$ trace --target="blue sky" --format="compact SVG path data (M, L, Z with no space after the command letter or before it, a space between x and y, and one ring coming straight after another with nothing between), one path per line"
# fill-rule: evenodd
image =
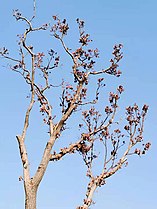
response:
M35 22L37 25L51 21L53 15L57 14L62 18L67 18L70 26L69 39L66 40L68 44L74 46L77 34L75 21L78 17L85 20L86 26L86 30L90 33L93 40L92 45L100 50L101 57L99 61L98 67L107 66L112 50L112 46L116 43L123 43L124 47L124 58L121 63L120 67L123 73L120 79L105 78L109 89L114 89L119 83L124 85L125 91L120 102L121 106L120 117L125 107L136 102L141 106L146 103L149 105L149 113L146 120L145 127L145 139L151 141L152 145L151 149L147 155L140 158L136 157L132 157L129 162L129 166L123 169L107 181L107 184L96 192L94 200L97 204L92 208L99 209L109 208L126 209L155 209L157 204L156 198L157 182L157 168L156 164L157 154L157 136L156 132L157 124L157 110L156 106L157 100L157 69L156 65L157 51L157 28L156 24L157 16L157 2L154 0L134 0L130 1L122 0L114 0L110 1L102 0L96 1L88 0L71 1L73 0L60 1L47 1L37 0L37 18ZM18 178L22 173L21 164L19 156L17 143L15 137L20 132L23 125L24 113L27 106L27 102L26 97L28 92L27 87L19 76L4 67L6 64L0 58L0 67L1 71L0 82L1 95L0 112L1 119L0 124L1 135L0 136L0 208L5 209L15 209L24 207L23 200L23 190L22 183L18 182ZM48 170L39 190L38 199L38 209L48 209L52 208L61 209L72 209L79 205L84 197L87 181L85 177L85 170L78 156L74 156L72 161L70 157L67 157L60 162L49 165ZM12 10L19 8L25 16L31 16L32 12L32 1L8 0L0 2L0 47L5 46L9 48L14 56L17 56L16 35L22 33L24 24L15 21L12 15ZM31 159L32 173L34 171L40 158L40 154L45 143L45 128L40 125L36 124L37 111L32 119L33 128L30 129L28 135L28 152L37 153ZM51 44L60 51L60 47L57 42L51 41L51 36L40 33L32 37L32 41L39 50L43 51L50 47ZM66 63L62 66L62 71L67 66ZM64 63L67 57L63 58ZM68 136L73 137L72 133Z

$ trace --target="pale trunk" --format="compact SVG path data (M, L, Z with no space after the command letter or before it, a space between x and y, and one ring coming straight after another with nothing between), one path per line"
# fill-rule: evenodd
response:
M26 188L25 189L25 209L36 209L36 204L37 192L37 188L34 188L30 186Z

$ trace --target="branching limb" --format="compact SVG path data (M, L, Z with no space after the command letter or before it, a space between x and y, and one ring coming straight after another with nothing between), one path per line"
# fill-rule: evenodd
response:
M23 139L22 140L21 136L17 135L16 137L19 145L20 155L23 166L24 176L24 180L26 181L30 181L29 165L29 163L26 149Z
M101 140L103 143L105 148L104 167L102 170L102 173L94 177L93 175L87 175L90 179L90 181L87 188L86 197L82 206L80 206L76 209L88 209L93 202L93 198L94 192L98 187L100 187L106 183L106 179L110 177L116 173L119 169L121 169L124 164L127 164L129 154L133 154L140 155L145 153L150 147L150 143L149 142L144 145L143 151L140 150L136 148L133 153L131 151L136 145L142 142L143 138L142 135L144 130L143 130L145 118L148 109L148 105L144 105L142 109L142 110L141 114L138 107L136 104L132 107L130 107L126 108L127 112L126 111L127 118L126 118L129 125L124 127L125 131L129 131L129 140L128 145L125 149L123 155L120 157L118 157L118 153L120 148L126 144L124 142L123 145L120 145L120 138L123 138L124 136L119 129L115 129L114 131L115 137L113 134L109 134L101 135L101 137L104 137L104 141L102 138ZM111 140L113 148L111 151L109 158L108 157L108 151L109 147L107 145L107 141L109 141Z
M106 124L103 123L103 126L102 124L98 127L93 129L95 130L92 131L87 133L83 133L80 139L75 143L70 144L69 147L63 148L60 149L62 150L58 153L55 153L50 155L50 161L55 161L59 160L64 156L67 154L69 154L73 153L77 150L78 151L84 152L87 147L84 147L84 146L83 142L90 141L92 137L96 135L97 134L98 134L103 131L106 131L109 126L110 126L114 119L116 112L116 108L114 108L114 110L110 118Z
M80 140L75 143L69 145L69 147L66 147L59 150L62 150L58 153L55 153L50 155L50 161L57 161L61 159L61 158L67 154L71 154L75 152L77 150L81 149L82 145L81 143L84 139L84 138L83 136Z

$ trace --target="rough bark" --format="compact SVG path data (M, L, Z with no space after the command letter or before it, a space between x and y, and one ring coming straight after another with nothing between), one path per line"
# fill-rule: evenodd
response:
M30 185L28 186L26 186L25 189L25 209L35 209L37 208L36 205L37 192L37 188Z

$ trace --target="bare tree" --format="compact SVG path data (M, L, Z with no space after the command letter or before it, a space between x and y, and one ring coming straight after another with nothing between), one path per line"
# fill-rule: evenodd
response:
M25 196L25 209L36 209L36 198L39 185L42 180L49 163L58 161L68 154L79 153L87 169L87 176L89 180L86 193L82 205L77 207L77 209L89 209L93 201L93 195L96 189L104 185L107 179L116 173L120 169L128 164L128 157L135 154L140 156L146 152L150 146L150 142L144 143L143 140L144 122L148 108L147 104L143 106L141 111L137 104L126 108L126 123L123 128L119 128L115 118L117 112L120 96L124 90L122 85L118 86L115 93L109 92L109 100L107 105L102 104L104 111L99 111L98 106L101 94L100 93L105 87L104 77L108 75L118 77L122 74L118 69L119 63L123 56L121 51L122 44L115 45L113 49L111 61L108 68L97 70L95 66L96 61L99 57L99 53L98 49L93 49L89 48L91 40L89 34L85 33L83 20L77 19L79 38L79 47L74 50L67 47L64 38L68 34L69 26L66 19L62 20L57 16L53 16L54 25L46 24L36 28L32 25L35 17L36 9L35 0L34 3L34 16L30 19L25 17L17 10L14 11L14 16L17 21L22 21L26 23L26 28L23 34L19 36L19 40L18 44L19 50L19 55L15 58L11 56L9 51L4 47L1 48L0 53L1 57L11 62L10 69L22 76L29 88L30 94L30 101L26 111L24 125L21 134L16 136L18 142L20 155L23 168L23 175L18 179L23 181ZM48 54L41 52L36 52L35 46L27 44L28 36L35 32L50 30L52 36L61 44L64 51L72 62L71 70L69 68L69 74L71 83L61 79L61 84L57 87L61 90L60 99L60 105L59 120L53 113L52 109L57 108L51 104L47 92L56 87L50 81L50 77L53 81L52 71L56 73L60 62L60 57L53 49L49 49ZM30 165L27 153L25 142L32 110L36 102L39 106L39 111L43 117L43 121L48 128L49 138L41 156L41 161L34 176L30 176ZM67 122L74 114L79 116L75 125L80 132L79 141L77 137L75 142L66 147L61 148L59 152L53 150L56 140L60 140L61 133L65 131ZM90 89L90 81L95 83L95 96L90 100L88 96ZM93 163L101 166L98 173L93 170ZM38 73L42 75L38 81ZM102 148L100 153L97 149ZM142 148L139 148L140 143ZM79 120L82 116L82 120ZM90 79L92 76L92 81Z

